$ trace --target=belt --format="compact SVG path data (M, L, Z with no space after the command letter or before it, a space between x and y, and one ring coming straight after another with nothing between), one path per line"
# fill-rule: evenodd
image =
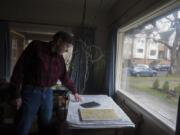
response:
M40 90L45 91L49 89L51 89L51 87L38 86L30 85L24 85L24 88L36 89Z

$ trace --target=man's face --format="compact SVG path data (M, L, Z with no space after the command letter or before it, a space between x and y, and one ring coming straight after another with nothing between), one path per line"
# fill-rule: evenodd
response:
M72 46L72 44L65 42L63 42L60 38L57 42L56 47L57 51L56 49L57 53L62 54L63 54L63 53L68 51L68 48Z

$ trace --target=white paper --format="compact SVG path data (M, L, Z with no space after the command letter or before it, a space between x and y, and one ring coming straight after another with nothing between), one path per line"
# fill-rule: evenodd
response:
M133 123L121 108L114 102L112 98L107 96L108 95L80 95L82 99L82 101L80 102L76 102L73 95L70 95L70 100L68 108L67 118L66 121L68 125L68 128L72 129L91 128L114 128L131 127L135 127L134 123ZM88 102L92 102L90 101L94 101L100 104L100 106L93 108L106 109L113 109L120 119L118 120L96 121L83 121L80 119L78 110L83 107L80 106L80 104Z

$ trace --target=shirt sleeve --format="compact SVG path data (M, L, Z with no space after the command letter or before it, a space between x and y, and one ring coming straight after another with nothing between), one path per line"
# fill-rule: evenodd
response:
M77 92L76 88L75 88L73 83L71 79L69 78L66 67L65 63L64 58L62 58L63 62L63 68L61 68L65 71L63 71L63 75L64 76L60 77L60 79L63 85L67 87L68 89L72 91L73 94L77 93Z
M15 66L12 74L10 82L11 88L12 90L13 88L13 94L14 92L13 96L14 98L18 98L21 97L21 89L23 81L24 76L25 62L31 59L28 58L32 57L35 50L36 42L34 41L32 42L28 45L28 46L22 53Z

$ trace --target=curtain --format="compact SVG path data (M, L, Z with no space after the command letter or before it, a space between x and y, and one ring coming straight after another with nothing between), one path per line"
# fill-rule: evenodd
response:
M73 54L69 69L70 76L74 83L78 91L78 93L83 94L92 93L89 91L93 90L93 78L94 70L93 65L90 58L93 57L93 53L91 49L90 48L91 45L94 45L95 34L95 30L92 28L87 28L81 27L83 28L78 28L74 29L73 33L75 34L74 46L73 50Z
M10 74L10 57L11 51L10 40L9 27L7 22L0 22L0 79L7 80L9 80Z
M106 74L105 87L105 91L106 89L105 93L110 96L113 97L115 93L115 77L116 73L115 75L116 59L116 54L117 42L116 44L117 40L117 30L118 29L114 28L110 31L109 36L109 43L106 54Z

